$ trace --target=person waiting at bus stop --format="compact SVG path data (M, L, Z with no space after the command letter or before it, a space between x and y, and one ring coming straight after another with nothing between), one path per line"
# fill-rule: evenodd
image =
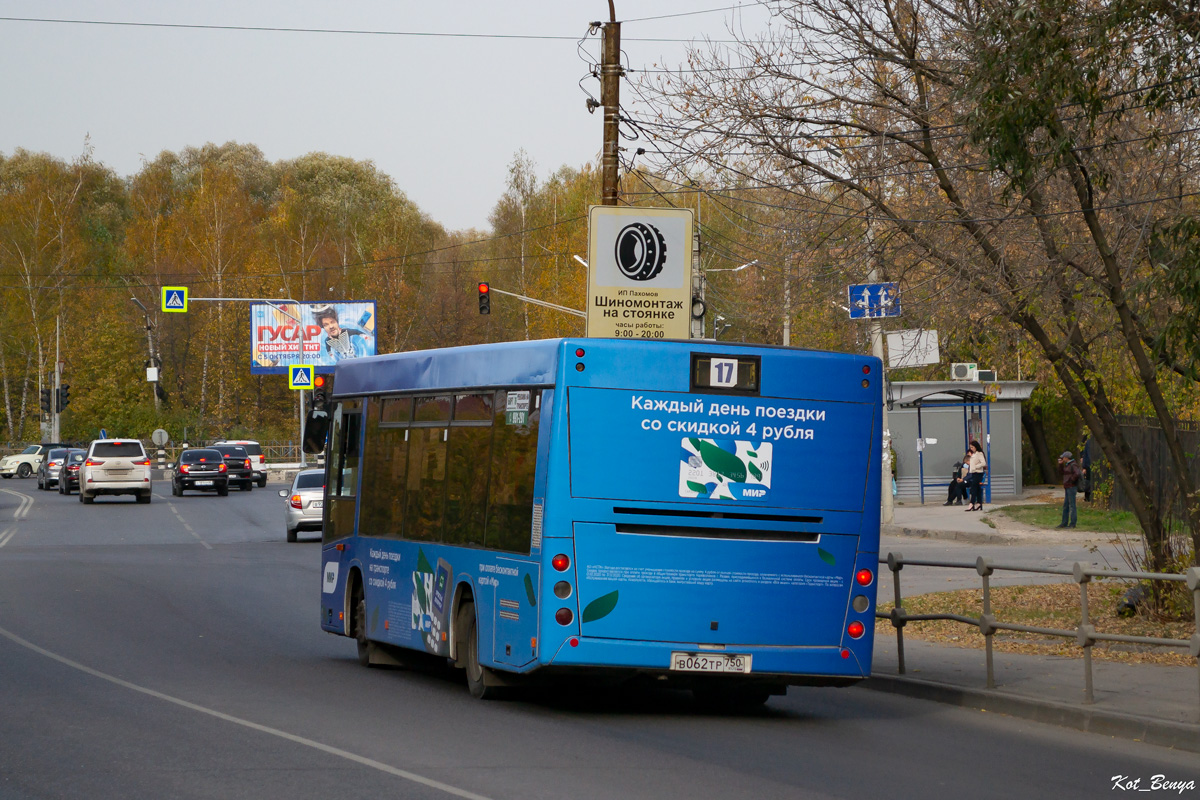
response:
M1062 516L1062 522L1055 528L1075 528L1077 523L1077 511L1076 504L1077 486L1081 476L1080 469L1073 459L1071 451L1064 451L1057 460L1062 477L1064 492L1064 498Z
M964 459L954 463L948 488L948 500L942 505L962 505L962 501L968 497L968 491L965 476L969 465L966 456Z
M969 445L967 484L970 494L970 505L966 511L982 511L983 505L983 493L982 486L984 474L987 469L987 461L982 451L982 447L978 441L972 440Z

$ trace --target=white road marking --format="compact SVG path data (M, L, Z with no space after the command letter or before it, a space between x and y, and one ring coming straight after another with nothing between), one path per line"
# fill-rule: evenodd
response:
M212 545L203 540L192 528L189 523L185 520L174 505L173 503L168 502L168 506L190 534L195 538L207 549L213 549Z
M30 508L33 503L33 497L10 489L0 489L3 492L17 497L21 499L20 503L13 513L14 520L19 520L26 517Z
M7 544L15 535L16 530L14 527L0 532L0 548Z
M74 669L108 682L176 705L203 714L253 730L274 736L434 789L469 800L490 800L490 798L399 768L303 737L221 712L135 684L99 671L44 649L0 627L0 634L19 645Z

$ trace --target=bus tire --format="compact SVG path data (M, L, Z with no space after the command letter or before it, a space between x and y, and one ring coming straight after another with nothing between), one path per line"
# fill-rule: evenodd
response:
M365 596L362 585L361 580L355 580L352 596L352 613L351 632L356 641L358 661L363 666L370 667L370 646L366 636L366 613Z
M457 630L459 646L465 650L465 671L469 690L472 696L478 699L497 699L501 689L490 680L490 670L479 663L479 640L473 602L463 602L459 609Z

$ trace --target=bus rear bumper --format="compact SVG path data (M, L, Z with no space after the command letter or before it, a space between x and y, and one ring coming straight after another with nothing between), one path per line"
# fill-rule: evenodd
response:
M671 670L672 652L709 654L751 655L751 668L748 674L716 673L724 677L770 678L779 683L791 685L847 685L869 676L872 644L869 640L850 648L839 646L741 646L729 645L722 651L685 643L671 642L653 642L572 637L566 640L543 666L552 668L605 669L630 670L639 673L680 678L692 676L709 676L713 674Z

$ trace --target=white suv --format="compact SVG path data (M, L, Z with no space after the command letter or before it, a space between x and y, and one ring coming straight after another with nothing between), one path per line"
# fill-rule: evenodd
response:
M104 439L91 442L85 459L79 470L80 502L90 505L98 494L134 494L139 503L151 503L152 481L150 460L141 442L133 439Z

